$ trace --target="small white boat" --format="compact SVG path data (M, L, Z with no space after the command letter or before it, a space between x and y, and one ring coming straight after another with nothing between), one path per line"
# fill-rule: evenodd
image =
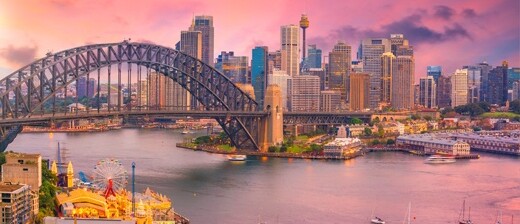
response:
M375 216L372 220L371 218L371 223L374 224L385 224L386 222L380 218L376 216L376 218Z
M189 134L190 132L186 129L185 129L180 133L185 134Z
M456 159L454 157L448 156L433 155L433 156L428 157L425 161L425 163L432 164L441 164L452 163L456 162Z
M245 155L228 155L228 160L231 161L245 161L247 158L247 156Z

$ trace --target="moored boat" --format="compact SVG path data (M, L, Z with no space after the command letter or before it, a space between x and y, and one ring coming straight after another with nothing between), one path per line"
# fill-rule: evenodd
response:
M371 221L372 224L385 224L386 222L382 219L376 216L377 217L374 217Z

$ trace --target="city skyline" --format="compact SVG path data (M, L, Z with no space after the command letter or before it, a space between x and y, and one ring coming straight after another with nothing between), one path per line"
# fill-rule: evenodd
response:
M511 0L482 2L465 7L465 2L453 3L446 1L427 6L420 1L407 4L406 9L399 7L399 1L391 5L380 5L354 2L350 3L322 4L310 1L298 5L293 1L281 1L275 5L256 2L239 2L230 0L217 3L201 3L193 4L189 1L156 1L152 4L134 2L124 5L120 2L104 2L94 5L86 1L53 0L52 1L12 3L4 1L0 10L0 77L4 77L15 70L50 51L54 52L90 43L118 42L130 38L134 41L151 42L173 48L176 42L180 39L178 34L190 24L194 15L210 15L214 17L215 37L215 52L226 51L234 51L238 55L251 56L251 49L258 45L265 45L276 51L280 47L279 32L281 26L291 24L297 25L302 12L309 16L310 26L307 31L307 44L315 44L327 54L337 41L344 41L355 49L363 38L386 38L392 33L402 33L413 44L416 57L416 77L426 76L426 65L442 65L444 74L450 74L465 65L486 61L492 65L499 65L502 60L508 60L511 66L518 66L519 60L520 20L516 20L520 3ZM249 13L253 10L268 10L269 14L260 20L253 13ZM98 17L91 17L91 11L97 11ZM340 11L351 11L347 17ZM369 13L373 17L365 17L369 11L378 13ZM34 16L27 18L27 12ZM232 10L222 10L223 6ZM123 13L132 12L131 16Z

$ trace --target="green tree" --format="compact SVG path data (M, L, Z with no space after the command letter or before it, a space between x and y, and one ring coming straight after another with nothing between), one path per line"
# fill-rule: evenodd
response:
M373 144L371 145L376 145L380 144L380 141L378 139L374 139L371 143Z
M364 131L365 135L368 136L372 135L372 130L370 128L366 127L365 126Z
M395 140L391 139L388 139L386 142L387 145L391 145L395 144Z
M210 142L211 141L211 137L209 136L199 136L201 137L197 137L194 142L197 144L206 144Z
M284 143L285 144L281 144L283 145L281 146L279 151L282 152L287 152L287 150L288 146Z
M279 151L279 148L276 146L271 146L269 147L268 148L268 152L273 153Z
M412 114L414 115L411 115L411 119L414 120L420 120L421 118L422 117L416 114Z
M379 124L381 125L378 125L378 137L384 137L385 133L383 125Z
M363 121L360 119L356 118L352 118L350 121L350 124L363 124Z
M311 151L316 152L318 152L322 150L322 147L320 145L316 144L311 144L310 147Z

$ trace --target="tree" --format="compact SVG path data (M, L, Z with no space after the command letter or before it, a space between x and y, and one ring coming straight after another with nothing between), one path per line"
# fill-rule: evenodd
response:
M423 117L426 121L430 121L434 119L430 116L428 115L427 115Z
M350 121L350 124L363 124L363 121L360 119L356 118L352 118Z
M395 140L391 139L388 139L386 143L387 145L391 145L395 144Z
M380 141L378 139L374 139L371 143L373 144L371 145L376 145L380 144Z
M421 118L422 117L416 114L412 114L414 115L411 115L411 119L414 120L420 120Z
M273 153L279 151L279 148L276 146L271 146L269 147L268 148L268 152Z
M279 151L282 152L287 152L287 150L288 146L286 144L282 144L282 146L281 146Z
M520 114L520 99L519 99L512 101L510 104L510 110L514 112L515 113Z
M206 144L210 142L211 140L210 136L199 136L201 137L197 137L194 142L194 143L199 144Z
M379 124L381 125L378 125L378 136L380 137L384 137L385 132L384 129L383 125Z
M316 152L318 152L322 150L322 147L320 145L316 144L311 144L310 147L311 151Z
M366 127L365 126L364 132L366 136L368 136L372 135L372 130L370 128Z

